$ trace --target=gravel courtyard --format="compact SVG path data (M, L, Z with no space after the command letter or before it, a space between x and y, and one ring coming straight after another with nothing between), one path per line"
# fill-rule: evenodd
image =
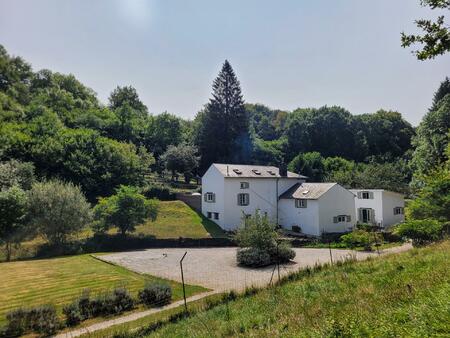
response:
M267 285L270 281L274 267L270 266L265 268L253 269L236 266L236 248L226 248L182 248L150 249L139 251L116 253L99 257L100 259L123 266L131 270L141 273L145 273L181 282L181 277L179 261L187 250L187 254L183 262L185 283L200 285L217 291L230 290L241 290L250 285L260 286ZM292 271L319 263L325 263L330 261L330 254L328 249L295 248L296 254L294 262L280 266L280 276ZM358 252L347 250L332 250L333 261L341 260L355 254L357 259L364 259L371 255L377 255L376 253ZM385 251L394 252L402 251L408 247L403 246ZM278 278L276 270L273 279Z

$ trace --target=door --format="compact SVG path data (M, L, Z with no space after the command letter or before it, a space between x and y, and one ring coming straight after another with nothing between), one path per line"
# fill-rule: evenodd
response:
M367 208L361 208L359 214L359 221L363 223L373 223L374 221L374 214L373 209Z

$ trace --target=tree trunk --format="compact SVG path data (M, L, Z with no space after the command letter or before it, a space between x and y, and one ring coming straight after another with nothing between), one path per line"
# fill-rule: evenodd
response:
M11 259L11 244L10 242L6 242L6 260L8 263Z

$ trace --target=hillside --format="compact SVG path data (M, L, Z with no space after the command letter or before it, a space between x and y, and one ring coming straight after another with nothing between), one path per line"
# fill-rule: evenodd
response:
M448 267L448 259L450 252L450 240L421 249L414 249L407 253L356 263L350 263L312 271L310 276L306 273L300 273L295 281L287 282L281 286L262 291L253 296L240 298L225 305L218 306L173 324L169 324L147 335L137 333L137 336L156 337L194 336L199 337L246 336L268 337L279 336L319 337L354 336L388 337L396 336L413 337L444 336L450 333L449 311L450 307L450 271Z

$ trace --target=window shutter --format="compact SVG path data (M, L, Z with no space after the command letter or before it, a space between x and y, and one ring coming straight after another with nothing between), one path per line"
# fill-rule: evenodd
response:
M370 209L370 220L373 224L375 221L375 213L374 209Z
M216 196L214 192L212 195L212 202L215 203L215 198Z
M240 202L240 194L238 194L237 197L237 205L241 205Z
M363 219L362 211L362 208L358 208L358 219L361 223Z
M369 192L369 199L373 199L374 197L373 192Z
M346 222L351 222L351 217L352 216L348 215L346 217Z
M338 223L338 217L334 216L336 217L333 217L333 221L334 223Z
M393 214L396 215L396 207L394 207L393 210Z
M207 193L205 193L204 196L204 201L207 202Z
M357 192L357 195L358 199L362 199L362 192Z

